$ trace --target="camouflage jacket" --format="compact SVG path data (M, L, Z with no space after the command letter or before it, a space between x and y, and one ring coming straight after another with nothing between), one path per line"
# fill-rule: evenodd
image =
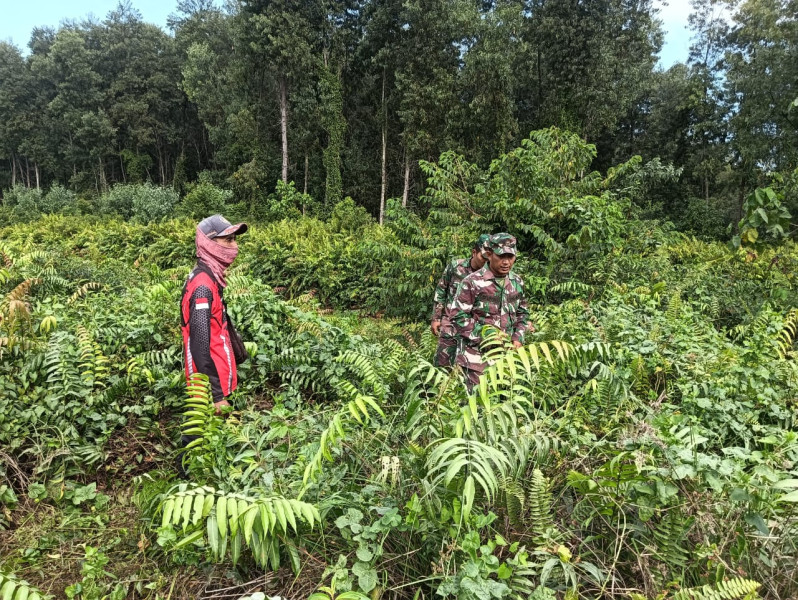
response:
M474 272L470 263L470 258L464 259L454 259L448 263L435 289L434 296L434 303L431 321L442 321L446 308L453 298L461 281L468 275Z
M447 307L446 316L451 325L452 335L458 339L458 349L455 362L463 367L480 372L485 369L480 350L480 344L482 340L482 331L485 326L492 326L504 332L514 341L522 342L528 326L529 314L528 306L524 294L522 278L511 271L504 279L504 286L497 284L494 275L487 264L482 269L465 277L460 284L454 298Z

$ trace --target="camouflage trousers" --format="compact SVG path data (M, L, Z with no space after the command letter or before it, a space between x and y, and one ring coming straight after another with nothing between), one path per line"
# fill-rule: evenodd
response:
M440 335L434 359L434 365L438 367L450 367L454 366L458 347L458 342L457 338L447 337Z
M464 379L466 387L469 393L472 393L477 386L478 386L480 377L482 373L474 370L461 367L462 375Z

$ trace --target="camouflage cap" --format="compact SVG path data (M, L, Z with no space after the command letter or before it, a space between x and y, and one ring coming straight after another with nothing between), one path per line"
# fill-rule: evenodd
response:
M498 233L490 236L489 248L496 254L516 254L516 238L507 233Z
M490 240L491 236L490 234L481 234L478 238L474 244L473 243L473 248L478 249L482 249L487 247Z

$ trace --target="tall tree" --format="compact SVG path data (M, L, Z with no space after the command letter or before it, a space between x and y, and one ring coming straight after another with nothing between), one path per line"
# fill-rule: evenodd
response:
M654 14L651 0L531 0L527 6L527 26L524 37L528 42L524 82L519 89L523 109L521 119L523 131L550 125L557 125L577 131L593 142L605 132L613 129L640 97L648 85L662 42L662 32Z
M291 88L313 71L313 53L314 39L313 32L320 29L318 24L322 18L320 6L298 0L242 0L240 15L244 57L253 65L260 65L276 84L276 96L280 114L281 168L281 177L284 183L288 181L289 165L289 94Z
M402 39L399 51L401 55L396 76L400 95L399 117L402 124L401 136L405 153L402 204L406 205L409 197L411 172L418 159L435 159L446 147L445 131L448 116L457 102L456 81L461 64L461 49L464 43L465 23L471 14L468 0L409 0L403 4L402 21Z
M18 155L19 148L24 138L24 134L28 117L26 109L29 89L26 64L19 49L15 46L5 42L0 42L0 158L8 162L8 173L6 184L15 185L18 181L18 175L24 178L21 159Z
M729 35L730 50L727 56L727 88L736 108L730 120L733 132L733 145L743 164L756 166L766 171L792 170L798 166L798 113L789 109L795 98L798 79L798 0L746 0L740 6L734 17L734 25Z

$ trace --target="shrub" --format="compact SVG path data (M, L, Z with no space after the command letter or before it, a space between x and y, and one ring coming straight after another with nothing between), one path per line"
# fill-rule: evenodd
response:
M138 222L160 221L168 216L172 213L175 206L179 201L178 195L173 189L146 184L140 187L133 199L133 219Z
M270 194L264 200L257 202L251 209L249 216L259 221L272 222L287 219L296 219L305 214L313 214L317 205L314 199L308 195L296 190L294 182L285 183L278 181L274 192Z
M41 190L36 188L28 188L20 184L18 184L4 193L4 205L14 208L14 216L15 220L24 221L29 221L38 217L42 211L42 204L43 196Z
M351 197L347 197L334 206L330 219L330 226L333 231L341 233L345 232L350 233L358 232L374 222L367 210L362 206L355 203Z
M148 183L143 184L115 185L100 201L101 212L105 214L117 214L127 219L131 218L138 222L158 221L170 215L179 200L177 193L171 189L160 187Z
M201 219L213 214L224 213L226 204L229 202L233 195L231 191L219 188L211 183L199 183L188 193L179 206L177 211L178 215L183 216L190 217L194 219Z
M116 184L108 193L101 197L99 204L101 213L106 214L115 214L127 219L131 218L133 207L133 201L138 185Z
M67 213L71 214L77 212L77 195L72 191L57 183L52 186L48 192L43 198L40 205L41 211L45 213Z

